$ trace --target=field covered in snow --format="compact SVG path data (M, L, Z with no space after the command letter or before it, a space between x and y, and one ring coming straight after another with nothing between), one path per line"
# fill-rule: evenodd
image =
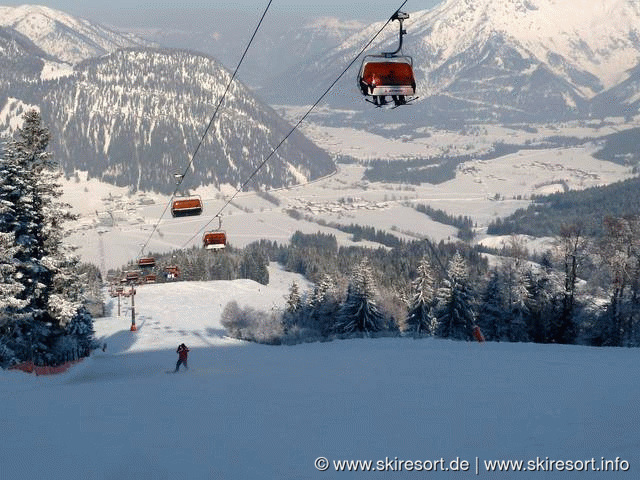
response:
M227 339L219 320L222 307L229 300L267 310L282 305L290 282L303 280L271 266L271 282L267 287L247 280L146 285L137 289L136 303L138 332L129 332L130 316L125 304L121 315L96 320L96 332L109 346L59 377L34 377L18 372L0 371L3 447L0 451L0 478L95 479L243 479L413 478L634 479L640 460L640 422L637 349L498 343L481 344L431 339L392 338L347 340L291 346L267 346ZM523 460L546 470L516 474L488 472L484 462L493 460ZM574 461L584 469L601 468L602 459L618 462L618 472L549 471L550 461ZM372 460L377 473L336 472L335 460ZM177 358L175 348L181 341L190 346L189 371L169 375ZM425 462L432 471L398 470L400 460ZM449 468L455 459L469 462L468 472L433 471L434 466ZM321 456L329 460L329 471L319 472L313 463Z

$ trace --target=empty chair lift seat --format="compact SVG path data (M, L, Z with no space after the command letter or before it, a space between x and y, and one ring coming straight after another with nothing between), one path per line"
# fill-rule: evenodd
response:
M225 232L217 231L215 232L208 232L204 234L203 239L203 247L206 249L221 249L225 248L226 244L226 236Z
M183 216L200 215L202 212L203 208L201 199L198 197L190 197L186 198L175 199L172 204L171 210L172 216L177 217Z

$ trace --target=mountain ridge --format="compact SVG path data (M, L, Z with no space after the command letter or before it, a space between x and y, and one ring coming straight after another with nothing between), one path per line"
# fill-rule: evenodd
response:
M583 117L592 111L589 104L598 96L628 80L630 71L640 64L640 5L632 0L578 0L569 4L557 0L448 0L432 9L410 12L410 17L405 23L404 53L413 57L419 98L413 107L413 114L399 114L403 118L423 116L430 120L449 115L469 120L544 121ZM305 85L313 89L329 84L342 66L347 64L385 22L379 22L369 25L321 57L308 60L298 65L299 77L288 79L287 90L297 92ZM329 101L333 105L349 105L364 110L366 106L354 99L358 97L354 79L345 79ZM370 53L393 50L398 42L397 24L393 22L382 33ZM461 91L463 82L468 85Z
M76 169L88 171L90 176L121 186L130 185L135 190L153 190L165 193L173 192L173 173L184 170L230 78L230 74L214 58L184 50L139 48L129 48L95 59L86 60L76 66L74 76L51 82L40 103L43 117L51 124L55 139L76 139L73 143L59 140L54 144L54 152L68 173ZM241 84L234 81L195 161L194 168L184 183L185 190L211 184L219 187L225 184L235 186L243 182L258 164L284 136L291 127L269 107L264 105ZM331 173L335 168L329 156L296 131L273 157L268 165L255 176L255 188L281 187L310 180Z
M173 174L186 168L231 76L230 72L211 56L187 50L148 47L145 40L136 41L134 46L119 48L127 39L102 27L45 7L24 6L13 8L0 6L0 26L0 45L0 81L0 112L4 112L0 132L9 132L18 123L15 117L28 105L38 107L53 136L51 148L68 176L79 170L88 172L88 176L131 189L173 193ZM185 190L211 185L217 187L241 185L292 128L273 109L260 101L246 86L235 80L183 186ZM277 188L309 181L336 171L330 156L298 132L294 132L258 174L248 188ZM59 52L77 45L71 56ZM51 38L61 38L56 48L52 48Z
M70 64L75 64L83 60L108 53L119 48L138 46L154 46L149 42L136 36L123 34L108 28L45 6L35 5L23 5L18 7L0 7L0 26L13 29L28 38L37 46L45 52L59 61Z

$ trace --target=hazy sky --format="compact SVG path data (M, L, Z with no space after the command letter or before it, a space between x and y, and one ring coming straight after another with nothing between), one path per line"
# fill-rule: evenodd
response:
M208 11L210 15L217 10L238 10L252 15L259 14L266 6L269 0L212 0L206 1L184 0L171 1L161 0L112 0L108 1L98 0L34 0L10 1L0 0L0 5L11 6L33 3L46 6L103 23L126 27L141 23L151 26L165 25L167 21L176 16L177 12L184 16L198 15ZM337 16L346 20L355 19L370 21L386 19L403 2L400 0L274 0L271 7L275 13L287 13L300 16ZM438 4L442 0L409 0L403 9L408 12L426 9Z

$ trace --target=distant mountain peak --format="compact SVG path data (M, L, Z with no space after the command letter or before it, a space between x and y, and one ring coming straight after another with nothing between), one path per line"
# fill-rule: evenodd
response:
M490 36L500 33L541 62L547 63L552 71L566 76L567 63L574 69L580 70L598 78L603 88L607 89L623 80L628 70L636 65L640 59L640 3L635 0L574 0L570 2L562 0L449 0L432 10L417 12L413 15L414 29L409 23L410 31L423 36L422 41L441 50L443 59L467 48L472 44L486 41ZM582 93L588 97L594 96L597 92L581 89ZM553 58L563 58L562 62L554 62Z
M629 79L632 71L640 62L640 1L632 0L447 0L432 9L412 12L404 25L408 34L404 37L403 53L413 57L419 99L414 103L413 116L419 111L439 120L447 118L479 120L546 120L573 118L589 112L589 105L596 97ZM347 64L384 23L380 22L367 26L319 58L315 58L297 67L298 77L279 81L290 91L304 91L302 87L318 88L331 82L328 66ZM397 22L387 27L367 53L387 51L397 44ZM346 79L341 92L335 93L329 101L342 105L359 96L353 79ZM635 83L627 82L627 91ZM346 86L346 81L352 82L351 89Z
M139 38L130 35L126 35L84 19L78 18L57 10L42 5L24 5L16 7L0 7L0 27L11 28L28 38L38 47L48 54L62 62L75 64L86 59L106 54L119 48L138 46L150 46L151 44Z
M173 173L183 170L231 77L231 73L212 57L184 50L137 47L125 49L77 64L74 76L48 84L42 99L35 99L42 107L43 117L49 125L55 139L54 154L68 174L76 170L87 171L90 177L133 189L169 193L174 190ZM193 169L182 186L185 190L211 185L239 185L248 177L261 159L266 158L290 128L271 108L263 104L241 83L233 82L227 94L223 107L215 119L193 165ZM330 157L297 131L277 151L248 188L270 188L287 186L311 180L331 173L335 167Z

